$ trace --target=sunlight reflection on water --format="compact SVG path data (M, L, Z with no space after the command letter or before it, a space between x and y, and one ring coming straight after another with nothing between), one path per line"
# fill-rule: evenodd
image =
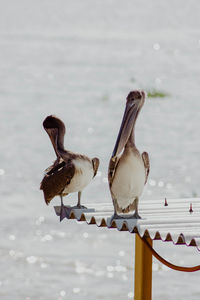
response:
M0 88L1 140L0 174L1 194L1 240L0 255L1 263L0 286L0 298L6 295L6 299L25 300L86 299L105 299L103 300L133 298L133 263L134 247L133 236L127 233L120 233L64 220L60 225L55 215L52 205L46 207L39 186L44 170L51 164L55 157L47 136L42 127L42 121L49 114L57 114L66 124L66 148L100 158L100 168L92 184L83 191L83 203L111 202L108 186L107 173L108 163L116 138L124 109L125 98L130 90L137 88L155 92L154 97L148 97L136 124L136 140L139 150L149 151L151 163L150 177L141 200L164 198L200 196L199 175L199 151L200 147L199 130L200 123L199 116L200 107L199 96L199 68L198 63L200 42L197 28L199 28L198 3L194 6L185 3L180 12L180 2L176 0L171 7L168 3L137 1L124 3L119 1L95 2L88 0L83 3L60 1L59 6L52 1L37 1L31 3L23 0L19 3L4 2L0 20L1 53L0 62L1 84ZM195 293L198 293L199 279L197 274L183 275L177 288L177 275L154 261L153 274L157 287L154 291L153 299L172 299L177 292L177 298L195 300ZM155 243L160 250L179 264L188 262L196 264L199 253L190 248L181 248ZM77 195L70 195L64 199L66 204L74 204L77 200ZM159 91L164 91L165 98L159 96ZM54 199L51 204L58 204L60 199ZM189 292L185 291L185 286L189 286ZM166 290L166 285L172 288Z

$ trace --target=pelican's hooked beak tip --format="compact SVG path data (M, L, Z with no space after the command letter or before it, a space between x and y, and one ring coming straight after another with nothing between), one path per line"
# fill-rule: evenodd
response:
M145 91L141 91L142 96L145 98L146 96L146 92Z

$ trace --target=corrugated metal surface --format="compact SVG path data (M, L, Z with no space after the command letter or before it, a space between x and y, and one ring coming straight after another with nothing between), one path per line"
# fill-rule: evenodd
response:
M85 210L74 209L69 207L66 208L69 214L69 219L75 219L78 221L84 221L88 224L95 224L100 227L116 228L120 231L128 231L131 233L139 233L141 237L147 236L154 240L171 241L175 244L185 244L188 246L196 246L200 252L200 199L196 198L192 198L190 199L171 199L167 200L168 206L164 205L165 200L145 201L141 201L139 207L139 212L142 219L138 220L130 219L120 220L115 220L111 223L111 217L113 213L113 208L112 203L90 204L86 205L89 209ZM58 216L60 211L60 206L56 206L55 210ZM189 212L191 202L193 211L192 213Z

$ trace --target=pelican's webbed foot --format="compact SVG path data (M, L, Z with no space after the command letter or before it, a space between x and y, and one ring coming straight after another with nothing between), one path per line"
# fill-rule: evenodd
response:
M87 209L87 207L83 205L77 205L77 208L80 209Z
M78 205L71 207L74 209L86 209L88 208L80 204L76 204Z
M60 195L61 202L60 213L60 222L65 218L69 218L69 213L68 215L67 210L63 203L63 197L61 193Z
M114 213L111 217L110 223L111 221L111 224L113 220L120 219L126 219L124 217L119 215L116 213Z
M141 218L137 212L133 213L135 214L129 215L119 215L115 213L112 215L110 222L112 223L113 220L120 219L126 220L127 219L141 219Z
M68 213L67 215L66 207L63 205L61 205L60 212L60 223L64 218L68 218Z
M140 214L139 216L138 212L135 211L135 213L126 217L128 219L141 219Z

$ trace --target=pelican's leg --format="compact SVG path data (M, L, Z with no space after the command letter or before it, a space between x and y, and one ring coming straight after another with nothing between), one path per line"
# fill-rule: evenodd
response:
M81 204L81 193L83 192L79 191L78 194L78 200L77 205L73 208L86 209L88 208L82 205Z
M60 196L61 202L60 217L60 223L65 217L66 219L67 215L66 209L63 203L63 198L62 193Z
M138 197L136 197L135 202L135 209L134 218L138 219L142 219L141 218L138 213L138 205L139 201Z
M116 199L113 198L112 201L113 199L114 213L111 218L110 222L112 223L113 220L118 219L124 219L124 217L119 215L118 216L117 209Z
M134 214L127 217L127 218L134 219L141 219L141 218L138 213L138 204L139 200L138 197L136 197L135 202L135 210Z

